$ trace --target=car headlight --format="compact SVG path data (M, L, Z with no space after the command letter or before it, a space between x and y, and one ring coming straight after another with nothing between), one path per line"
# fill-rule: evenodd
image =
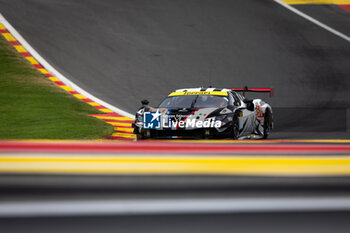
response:
M215 119L216 120L220 121L224 120L227 116L228 115L218 115L220 116L216 116Z
M143 120L143 116L142 115L138 115L137 117L137 121L142 122Z

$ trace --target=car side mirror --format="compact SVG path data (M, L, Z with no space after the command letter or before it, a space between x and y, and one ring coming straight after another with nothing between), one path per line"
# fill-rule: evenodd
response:
M142 105L148 105L149 103L149 101L145 99L144 98L141 102Z
M246 102L247 109L250 111L254 111L254 105L253 100L249 100L245 99L244 102L245 104Z

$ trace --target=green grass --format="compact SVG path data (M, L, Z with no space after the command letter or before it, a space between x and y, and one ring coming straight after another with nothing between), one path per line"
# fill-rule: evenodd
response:
M97 114L102 112L79 100L60 88L38 71L25 59L0 35L0 139L97 139L105 137L112 134L114 127L87 114Z

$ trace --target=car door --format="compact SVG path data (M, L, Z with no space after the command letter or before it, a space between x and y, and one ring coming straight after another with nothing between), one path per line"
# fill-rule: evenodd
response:
M254 131L255 127L255 122L256 118L255 109L251 110L248 109L248 104L244 102L245 100L246 99L242 96L238 94L237 93L237 98L238 96L240 102L239 111L240 111L239 116L240 136L245 136L249 135Z

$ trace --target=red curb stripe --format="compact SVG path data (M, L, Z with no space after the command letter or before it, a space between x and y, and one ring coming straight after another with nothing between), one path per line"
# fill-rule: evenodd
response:
M350 12L350 5L337 5L339 6L343 9L348 12Z
M103 152L126 153L181 153L204 154L212 153L223 154L295 154L305 155L306 154L350 154L350 145L298 145L272 144L257 145L237 144L233 145L221 144L184 144L180 144L153 142L137 142L120 144L100 143L52 143L4 141L0 143L0 152L24 152L28 153L39 152L75 152L79 153L84 152L93 152L98 153Z
M90 99L84 99L85 102L90 103L96 103L92 100Z
M118 130L114 132L116 133L120 133L124 134L133 135L133 132L123 131Z
M46 75L45 73L45 76L50 77L54 77L51 73L47 73Z
M108 113L104 114L90 114L93 116L97 116L112 117L124 117L124 116L117 113Z
M0 33L11 33L6 29L0 29Z
M91 102L95 102L87 98L85 99L80 99L83 101L88 103ZM76 93L79 94L81 93ZM95 107L94 105L93 107Z
M22 45L17 41L10 41L11 44L15 46Z
M123 115L116 113L107 113L109 114L104 114L104 116L113 117L125 117Z
M33 64L34 67L38 69L43 69L45 67L43 67L39 64Z
M25 57L32 57L32 55L30 53L26 52L22 52L21 54Z
M55 84L60 85L65 85L63 82L59 81L53 81Z
M67 91L71 94L80 94L76 91Z
M133 128L130 126L113 126L116 128ZM107 123L108 123L108 122L107 121Z
M106 122L117 123L134 123L134 120L118 120L104 119L100 119L103 120Z
M95 108L100 109L106 109L104 106L100 105L96 106L94 106Z

